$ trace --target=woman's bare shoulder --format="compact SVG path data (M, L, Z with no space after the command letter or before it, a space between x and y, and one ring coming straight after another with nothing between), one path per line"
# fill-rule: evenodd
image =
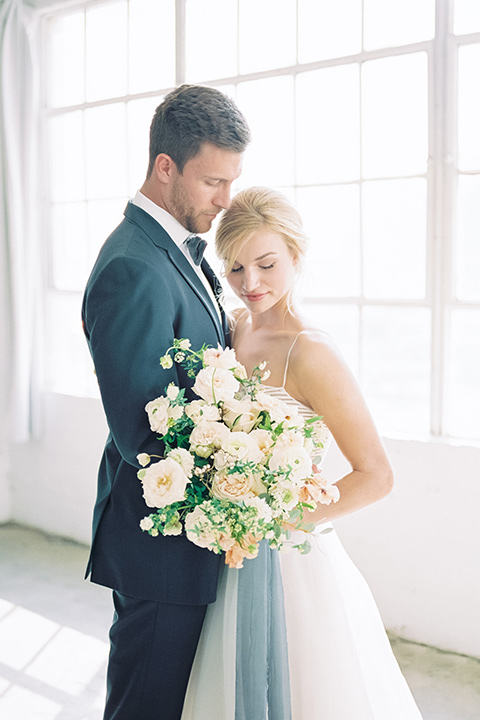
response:
M331 335L324 331L317 329L305 329L298 336L295 342L291 359L292 365L299 375L305 377L305 373L309 375L311 371L319 372L322 368L331 371L334 367L342 368L346 368L346 364L342 354Z

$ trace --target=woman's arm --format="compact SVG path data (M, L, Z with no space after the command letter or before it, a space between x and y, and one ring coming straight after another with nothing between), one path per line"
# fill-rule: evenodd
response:
M353 469L337 483L340 493L340 500L335 504L318 506L316 510L307 516L308 521L318 523L333 520L380 500L390 492L393 486L393 472L381 440L357 383L346 363L331 341L322 332L300 336L293 351L289 366L288 387L291 394L309 404L316 413L321 416L331 432L340 450Z

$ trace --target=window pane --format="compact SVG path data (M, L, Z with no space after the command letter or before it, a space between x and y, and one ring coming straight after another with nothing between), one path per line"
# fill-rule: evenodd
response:
M461 300L468 301L480 301L480 206L479 202L480 194L480 176L460 176L458 179L457 202L456 255L454 265L456 269L456 297Z
M239 0L239 58L240 70L242 74L292 65L296 60L296 0L261 0Z
M84 12L75 12L67 15L51 19L48 25L46 46L48 55L47 76L47 102L50 107L68 106L82 103L84 99L85 85L84 74L85 68L84 64L85 60L84 48L85 18Z
M299 62L304 63L354 54L361 51L362 13L362 0L337 0L333 2L319 2L319 0L298 0L298 54ZM348 17L348 23L344 19Z
M305 266L305 279L304 284L306 297L351 297L360 295L360 214L359 189L357 185L322 187L297 189L297 207L302 216L306 232L309 238L308 254Z
M120 2L112 2L95 7L87 8L86 15L86 92L87 101L92 101L125 95L127 88L127 4L124 0Z
M409 179L371 182L363 183L362 206L364 262L364 293L366 297L377 298L397 298L401 299L424 298L426 291L426 201L427 190L426 181L422 179Z
M455 34L466 34L480 31L480 3L476 0L454 0L454 30Z
M480 309L457 309L452 311L450 332L449 353L448 399L446 413L446 426L448 434L452 436L480 440L480 390L479 379L480 357Z
M383 0L364 0L364 49L369 50L379 48L403 45L431 39L434 35L435 17L435 0L403 0L399 2L387 2Z
M480 57L480 44L459 47L459 55L458 78L459 83L458 94L458 158L459 168L463 170L480 170L480 86L479 79Z
M59 290L78 291L83 290L89 273L88 242L86 219L86 209L84 201L77 203L66 203L53 206L51 216L51 237L52 279L53 287Z
M129 93L137 93L169 87L175 85L175 5L174 0L134 0L129 3L128 17L129 49ZM119 36L119 45L124 41ZM158 43L161 35L161 45Z
M297 183L302 184L311 184L321 182L338 182L358 179L360 171L359 71L356 64L341 66L303 73L297 76L296 110L297 138Z
M47 345L48 349L47 362L47 374L49 389L55 392L81 396L98 396L98 388L93 369L93 365L84 336L81 323L81 295L72 295L61 293L50 293L47 299Z
M237 0L187 0L186 9L186 39L185 43L186 75L187 82L196 82L218 77L229 77L237 74Z
M301 310L302 317L309 327L318 329L328 334L340 350L353 373L358 377L359 363L359 312L358 307L351 305L317 304L303 303Z
M128 173L129 177L128 188L129 195L133 196L138 188L142 185L147 173L149 157L149 138L150 126L156 108L162 101L164 97L157 97L153 98L145 98L127 103L128 141Z
M100 249L107 238L119 224L123 219L123 213L127 202L127 198L102 201L92 201L87 204L88 234L89 258L89 270L91 270Z
M363 173L365 177L384 177L425 173L427 168L428 150L428 105L427 56L424 52L414 54L370 61L363 65L362 85Z
M361 376L363 388L376 423L382 428L382 432L399 432L411 435L416 433L429 434L430 390L430 311L426 308L408 308L368 307L363 310L362 366Z
M85 193L85 179L83 133L83 114L80 110L52 117L48 122L49 168L50 197L52 201L68 201L84 199Z
M286 76L239 84L237 93L238 105L246 117L251 130L253 139L245 155L243 170L240 180L242 187L261 184L280 186L293 184L294 172L293 78Z
M127 196L127 160L125 151L127 146L125 110L125 104L121 103L96 107L85 111L86 166L87 186L87 197L97 199L101 198L122 197Z

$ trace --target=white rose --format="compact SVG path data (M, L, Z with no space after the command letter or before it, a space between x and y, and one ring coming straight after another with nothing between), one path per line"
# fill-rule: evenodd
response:
M162 396L151 401L144 407L148 415L151 430L160 434L161 435L165 435L168 430L168 424L169 414L168 416L169 401L167 398Z
M187 477L189 478L192 476L194 465L194 458L188 450L181 448L175 448L168 453L168 457L169 457L179 464L182 469Z
M271 448L273 444L273 440L271 434L267 430L263 429L255 429L249 434L252 439L256 442L259 448L264 456L264 458L268 456Z
M276 448L299 447L305 447L305 439L303 435L290 429L286 429L278 436L276 444Z
M312 469L312 461L308 454L302 446L296 446L278 447L276 446L273 451L272 456L269 461L269 466L271 470L277 470L281 469L286 470L290 467L291 471L290 477L292 481L297 482L311 475Z
M239 389L240 385L232 373L228 370L212 366L208 366L199 372L193 387L194 392L209 403L216 403L231 400Z
M202 457L208 457L216 449L220 448L225 437L230 434L228 428L222 424L217 422L201 421L193 430L190 437L190 449L193 449L196 454Z
M228 454L239 460L249 461L254 463L258 463L262 461L264 456L254 439L250 437L247 433L239 431L241 432L232 432L230 433L222 439L221 448Z
M208 421L220 421L220 415L219 410L216 405L207 404L204 400L192 400L185 408L185 412L190 419L196 424L197 424L203 420Z
M179 348L183 350L187 350L191 347L191 343L189 339L182 339L178 344Z
M241 431L249 433L252 429L259 417L259 409L255 404L248 400L240 400L232 399L225 402L222 411L223 421L234 431Z
M178 463L169 457L151 465L145 469L142 479L143 495L147 506L160 508L184 499L185 495L186 486L190 481Z
M238 365L236 358L234 349L230 348L223 349L220 345L216 348L210 348L205 351L203 355L203 361L206 366L210 366L230 370L234 368Z

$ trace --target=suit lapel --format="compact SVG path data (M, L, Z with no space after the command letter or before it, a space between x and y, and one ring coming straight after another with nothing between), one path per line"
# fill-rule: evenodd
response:
M223 309L219 301L222 322L220 322L218 314L208 293L195 271L183 253L164 229L158 222L141 208L135 205L130 201L127 205L125 212L125 217L141 227L144 232L148 235L155 245L164 249L167 253L170 260L203 303L210 315L215 326L220 344L224 345L227 339L225 329L229 327ZM217 299L222 291L221 285L208 263L204 260L201 265ZM209 274L205 271L204 264L208 267Z

